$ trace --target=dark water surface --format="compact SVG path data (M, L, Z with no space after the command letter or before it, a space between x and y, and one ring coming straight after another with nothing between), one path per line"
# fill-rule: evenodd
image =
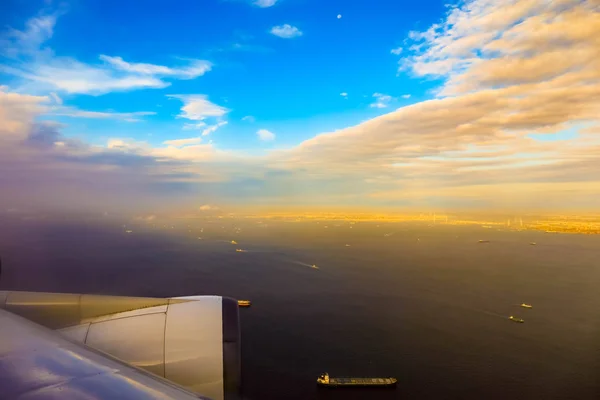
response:
M241 310L244 396L248 399L396 399L600 399L600 237L504 231L471 227L406 223L387 224L363 223L270 223L266 228L253 222L202 223L170 229L136 229L128 235L120 225L79 224L2 221L0 228L0 254L4 263L1 289L100 293L139 296L168 296L214 294L252 300L253 307ZM395 376L400 380L397 390L319 391L315 385L316 376L326 370L333 376ZM525 319L524 325L508 321L509 314ZM517 307L523 301L534 306L529 310ZM235 247L246 249L247 253L235 253ZM480 245L479 238L491 241ZM227 243L234 238L239 245Z

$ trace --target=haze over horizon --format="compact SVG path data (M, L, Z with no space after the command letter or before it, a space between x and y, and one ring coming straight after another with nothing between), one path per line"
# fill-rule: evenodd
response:
M0 210L30 209L46 212L105 212L137 215L215 210L356 211L375 213L397 211L587 213L597 213L600 184L600 5L597 0L468 0L450 4L436 0L415 3L391 1L359 2L300 0L222 0L161 2L143 5L111 1L6 1L0 21Z

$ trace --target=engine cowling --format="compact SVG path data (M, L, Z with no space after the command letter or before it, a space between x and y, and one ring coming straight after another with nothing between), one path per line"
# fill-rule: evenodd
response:
M56 328L72 340L82 343L165 378L199 394L215 400L226 400L239 398L241 380L240 338L237 300L216 296L196 296L180 298L162 299L42 293L8 292L5 303L0 306L49 327Z

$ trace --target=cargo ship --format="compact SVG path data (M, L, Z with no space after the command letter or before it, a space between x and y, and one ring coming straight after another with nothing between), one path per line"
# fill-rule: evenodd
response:
M238 300L238 306L241 307L247 307L251 306L251 301L249 300Z
M531 307L532 309L532 305L524 303L520 304L521 307L530 309Z
M317 385L324 387L395 387L397 383L397 379L392 377L380 378L372 378L350 377L330 378L328 373L324 373L317 378Z
M524 320L523 319L512 316L510 316L509 319L514 322L520 323L524 323Z

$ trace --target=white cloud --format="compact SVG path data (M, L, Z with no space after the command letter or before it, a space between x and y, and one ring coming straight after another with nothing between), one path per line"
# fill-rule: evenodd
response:
M251 116L244 116L242 119L242 121L251 122L249 123L254 123L256 121L255 117Z
M270 33L276 36L287 39L302 36L303 33L296 27L288 24L283 24L285 25L275 26L271 28Z
M341 13L340 15L339 13L337 16L337 19L341 19L342 17Z
M179 139L164 141L163 144L170 146L180 147L185 146L196 144L198 144L202 141L202 137L192 137L194 138Z
M412 96L409 94L405 94L401 96L403 99L408 99Z
M63 57L56 55L50 47L43 47L46 41L52 37L57 16L52 15L32 18L28 20L24 31L9 28L0 38L0 54L6 56L6 63L0 66L0 72L17 77L22 91L36 93L46 93L51 91L81 94L100 95L115 91L125 91L146 88L165 88L171 84L160 78L181 79L193 79L211 70L211 65L208 61L191 59L186 61L187 65L176 67L171 67L142 63L130 63L119 57L99 56L104 63L93 64L83 63L72 57Z
M257 134L260 140L263 141L271 141L275 139L275 134L265 129L261 129L257 131Z
M390 102L392 99L392 97L388 95L380 93L374 93L373 96L376 99L374 103L370 104L370 107L375 108L384 108L388 107Z
M398 47L391 50L392 55L393 54L396 55L400 55L402 53L403 49L402 47Z
M17 57L24 54L38 53L42 44L48 40L53 36L55 23L56 25L57 13L50 15L46 15L30 18L25 25L25 30L21 31L12 28L8 28L0 38L0 53L9 57Z
M201 121L197 123L184 123L183 127L181 128L184 130L191 130L202 129L207 125L205 122Z
M139 121L139 117L154 115L157 113L153 112L142 111L138 112L119 112L109 111L103 112L83 110L73 107L61 106L59 107L53 107L49 108L48 113L49 115L64 116L76 118L105 119L117 119L129 122L135 122Z
M261 8L267 8L272 6L276 4L278 0L256 0L252 3L255 5Z
M343 98L347 98L348 94L346 92L342 92L341 94L340 92L340 96L345 97Z
M183 67L170 67L144 63L130 63L125 61L120 57L113 57L105 55L100 55L99 58L112 66L116 69L136 74L147 75L172 76L179 79L193 79L202 75L211 70L212 64L205 60L190 60L190 65Z
M208 100L208 96L203 94L191 94L189 95L167 95L167 97L174 98L181 100L184 104L181 109L181 113L178 117L196 121L201 121L210 117L221 117L230 111L223 107L213 103Z
M215 132L216 130L225 125L229 122L226 121L221 121L217 123L208 127L202 131L202 136L205 136Z
M48 94L51 97L55 104L60 105L64 104L63 103L63 101L56 93L52 92Z

